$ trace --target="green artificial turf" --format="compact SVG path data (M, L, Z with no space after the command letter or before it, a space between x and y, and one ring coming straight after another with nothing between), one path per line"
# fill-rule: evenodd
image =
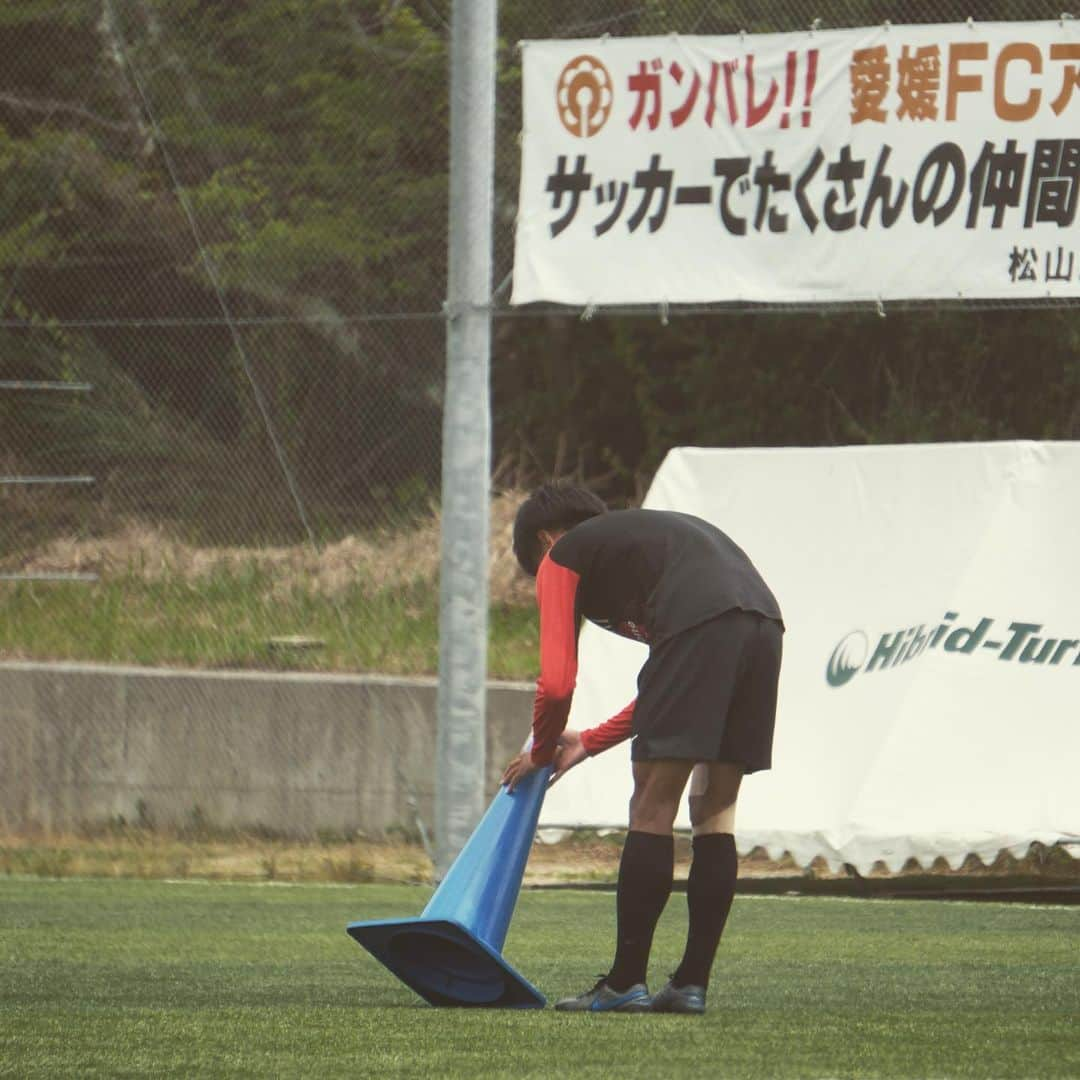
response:
M0 878L0 1074L23 1077L92 1076L449 1076L742 1077L891 1076L1066 1077L1080 1074L1080 909L975 904L741 897L736 901L704 1018L429 1009L345 936L348 920L419 914L429 892L408 886L275 886ZM507 958L551 998L583 990L606 964L613 927L613 896L600 892L529 892L522 895L506 949ZM685 922L685 900L675 895L657 933L653 982L676 964Z

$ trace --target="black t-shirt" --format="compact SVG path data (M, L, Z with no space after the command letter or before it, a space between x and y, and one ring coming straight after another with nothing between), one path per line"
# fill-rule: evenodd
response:
M606 629L656 646L672 636L734 609L756 612L783 623L778 603L747 555L722 530L694 516L678 512L636 509L605 513L577 525L560 538L549 553L553 561L580 576L576 599L577 614Z

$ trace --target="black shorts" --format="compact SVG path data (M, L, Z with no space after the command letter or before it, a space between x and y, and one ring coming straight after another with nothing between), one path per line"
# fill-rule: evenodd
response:
M777 621L756 613L733 610L668 639L651 652L638 677L638 696L633 717L632 760L637 761L668 759L741 763L746 774L770 768L784 627Z

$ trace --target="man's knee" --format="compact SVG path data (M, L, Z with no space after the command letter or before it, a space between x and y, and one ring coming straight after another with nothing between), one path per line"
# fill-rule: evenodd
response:
M630 801L630 827L636 831L668 831L672 828L678 807L680 795L659 785L637 784Z
M677 810L677 803L673 806L661 804L640 804L631 799L630 822L630 830L639 832L668 833L672 831Z

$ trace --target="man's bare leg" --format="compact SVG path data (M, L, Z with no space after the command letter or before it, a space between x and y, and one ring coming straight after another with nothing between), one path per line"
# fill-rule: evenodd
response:
M694 765L691 761L671 760L633 762L634 791L630 803L629 830L660 835L671 835L679 804Z
M713 833L734 833L735 808L743 773L742 766L726 762L697 763L692 772L689 794L690 817L694 835L707 835Z

